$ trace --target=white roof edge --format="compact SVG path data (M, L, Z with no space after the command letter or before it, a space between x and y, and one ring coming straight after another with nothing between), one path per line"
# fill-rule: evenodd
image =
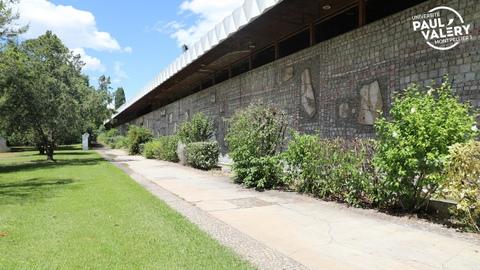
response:
M233 11L230 15L226 17L197 41L190 46L189 49L178 57L158 74L152 81L148 83L136 97L123 105L119 108L117 113L113 115L111 119L105 121L104 125L120 114L126 109L142 98L171 77L190 64L201 56L215 47L236 32L284 0L245 0L243 5Z

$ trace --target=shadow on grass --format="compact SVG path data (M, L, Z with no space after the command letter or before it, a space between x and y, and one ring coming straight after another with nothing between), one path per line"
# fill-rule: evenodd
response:
M76 145L63 145L61 146L57 146L59 147L55 148L55 151L69 151L78 150L78 151L82 149L80 146Z
M55 152L54 155L55 155L62 152L58 151L80 151L81 149L81 147L76 145L63 145L55 148ZM38 151L36 147L30 146L11 146L10 149L11 152L23 152L34 151Z
M53 197L56 193L58 191L71 185L74 181L70 179L49 179L34 178L26 180L22 180L0 184L0 205L13 204L35 203L44 199Z
M10 152L21 152L36 151L36 148L27 146L13 146L11 147L10 148Z
M73 151L64 151L60 152L55 152L54 155L54 159L56 155L57 156L63 156L67 155L76 156L86 155L90 155L93 153L89 152Z
M44 160L38 160L16 164L12 164L0 165L0 173L22 172L36 170L57 168L65 166L86 166L97 165L105 160L101 158L83 158L81 159L59 159L55 162Z

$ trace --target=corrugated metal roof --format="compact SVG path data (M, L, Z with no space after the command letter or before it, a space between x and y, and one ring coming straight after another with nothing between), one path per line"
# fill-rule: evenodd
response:
M233 11L233 13L225 18L199 40L190 46L188 50L181 55L173 62L158 74L136 97L119 108L117 113L112 118L112 119L116 117L147 94L153 90L207 52L219 44L233 34L260 16L271 8L283 1L284 0L245 0L242 6Z

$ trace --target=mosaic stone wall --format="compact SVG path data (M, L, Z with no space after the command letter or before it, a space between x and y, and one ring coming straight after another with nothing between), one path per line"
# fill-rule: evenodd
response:
M405 88L412 83L427 85L441 82L443 76L449 74L455 89L462 101L472 102L474 106L480 107L480 5L477 0L432 0L332 39L287 57L281 59L179 100L134 120L131 124L142 125L153 130L157 136L172 134L180 123L196 112L202 112L214 120L217 128L216 137L222 146L227 121L235 111L255 102L259 103L274 104L284 109L291 117L291 126L300 131L310 133L317 132L325 137L369 137L374 136L373 122L379 109L388 110L394 92ZM441 51L430 48L425 42L421 34L412 30L412 16L424 13L430 9L441 5L446 5L455 9L462 14L466 22L472 25L472 39L448 51Z

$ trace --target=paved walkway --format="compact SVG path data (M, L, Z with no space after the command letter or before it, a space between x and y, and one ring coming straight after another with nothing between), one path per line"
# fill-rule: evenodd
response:
M130 156L119 150L98 150L104 156L129 173L132 177L221 242L230 247L262 269L300 269L304 268L333 270L338 269L423 269L465 269L480 270L480 236L458 233L437 225L413 219L393 217L371 210L348 208L338 204L321 201L298 194L275 191L259 192L242 188L220 173L200 171L176 164Z

